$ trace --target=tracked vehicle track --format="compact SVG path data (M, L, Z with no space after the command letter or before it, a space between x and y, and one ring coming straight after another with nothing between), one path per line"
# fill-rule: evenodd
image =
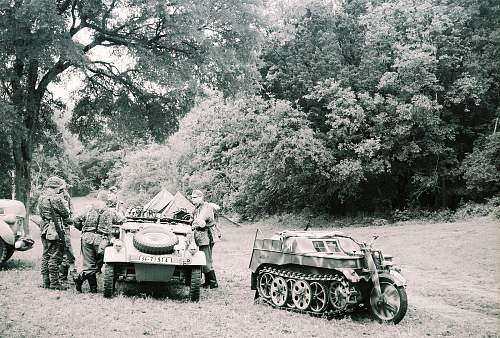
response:
M349 283L345 277L339 274L313 274L301 273L280 269L266 267L260 270L257 279L257 288L258 294L264 302L276 308L295 312L308 314L312 316L325 318L329 319L341 317L353 311L359 302L360 294L356 288Z

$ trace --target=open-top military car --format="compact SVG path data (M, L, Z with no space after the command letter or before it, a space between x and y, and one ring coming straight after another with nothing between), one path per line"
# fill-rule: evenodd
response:
M194 241L189 221L174 219L153 219L138 217L130 217L121 225L114 227L114 233L115 237L112 241L112 246L105 248L104 261L104 273L103 292L105 297L111 297L115 291L115 284L116 280L139 282L166 282L176 278L183 282L190 287L189 296L191 301L198 301L200 296L201 269L207 263L204 253L199 250Z
M12 256L15 251L25 251L31 249L34 243L32 239L23 237L26 233L27 226L26 211L24 204L21 202L16 200L0 199L0 264L4 263Z
M375 319L384 322L399 323L407 312L406 282L392 262L392 257L372 248L374 238L370 244L361 243L339 232L299 231L285 231L268 238L259 238L259 229L255 238L250 264L251 274L251 288L256 291L256 297L275 307L333 318L351 312L357 308L368 307Z

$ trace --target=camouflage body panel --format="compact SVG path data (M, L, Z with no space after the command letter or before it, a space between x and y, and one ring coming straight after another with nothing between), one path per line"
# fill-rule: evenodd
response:
M393 265L391 256L384 255L381 250L373 249L373 244L378 236L374 236L370 242L360 242L351 237L335 231L285 231L268 238L256 238L260 231L257 230L249 267L251 271L251 289L256 290L255 298L276 308L330 318L343 316L361 308L367 308L377 320L396 324L401 321L406 313L408 305L405 288L406 282L399 269Z
M299 231L286 231L268 238L255 239L249 267L253 274L257 273L260 267L267 265L282 267L295 272L322 273L326 270L336 270L341 273L350 281L356 283L362 280L368 281L370 276L364 255L356 242L339 232ZM392 256L382 256L381 251L374 251L377 264L380 268L392 265Z

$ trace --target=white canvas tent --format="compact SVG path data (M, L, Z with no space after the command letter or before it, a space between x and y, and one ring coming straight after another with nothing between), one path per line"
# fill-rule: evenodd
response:
M171 201L168 205L163 211L162 213L162 217L173 218L174 213L179 210L181 209L185 209L185 211L191 214L192 214L195 208L195 207L181 192L177 192Z
M159 193L154 196L143 208L143 212L148 210L156 212L163 212L165 209L174 198L174 194L173 196L167 189L162 189Z

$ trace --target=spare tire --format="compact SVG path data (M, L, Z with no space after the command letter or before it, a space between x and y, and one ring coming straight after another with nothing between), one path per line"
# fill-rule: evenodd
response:
M169 254L173 252L173 248L178 242L178 238L174 233L162 226L153 225L155 226L150 226L143 229L134 234L133 241L134 247L140 251L145 253L154 254Z

